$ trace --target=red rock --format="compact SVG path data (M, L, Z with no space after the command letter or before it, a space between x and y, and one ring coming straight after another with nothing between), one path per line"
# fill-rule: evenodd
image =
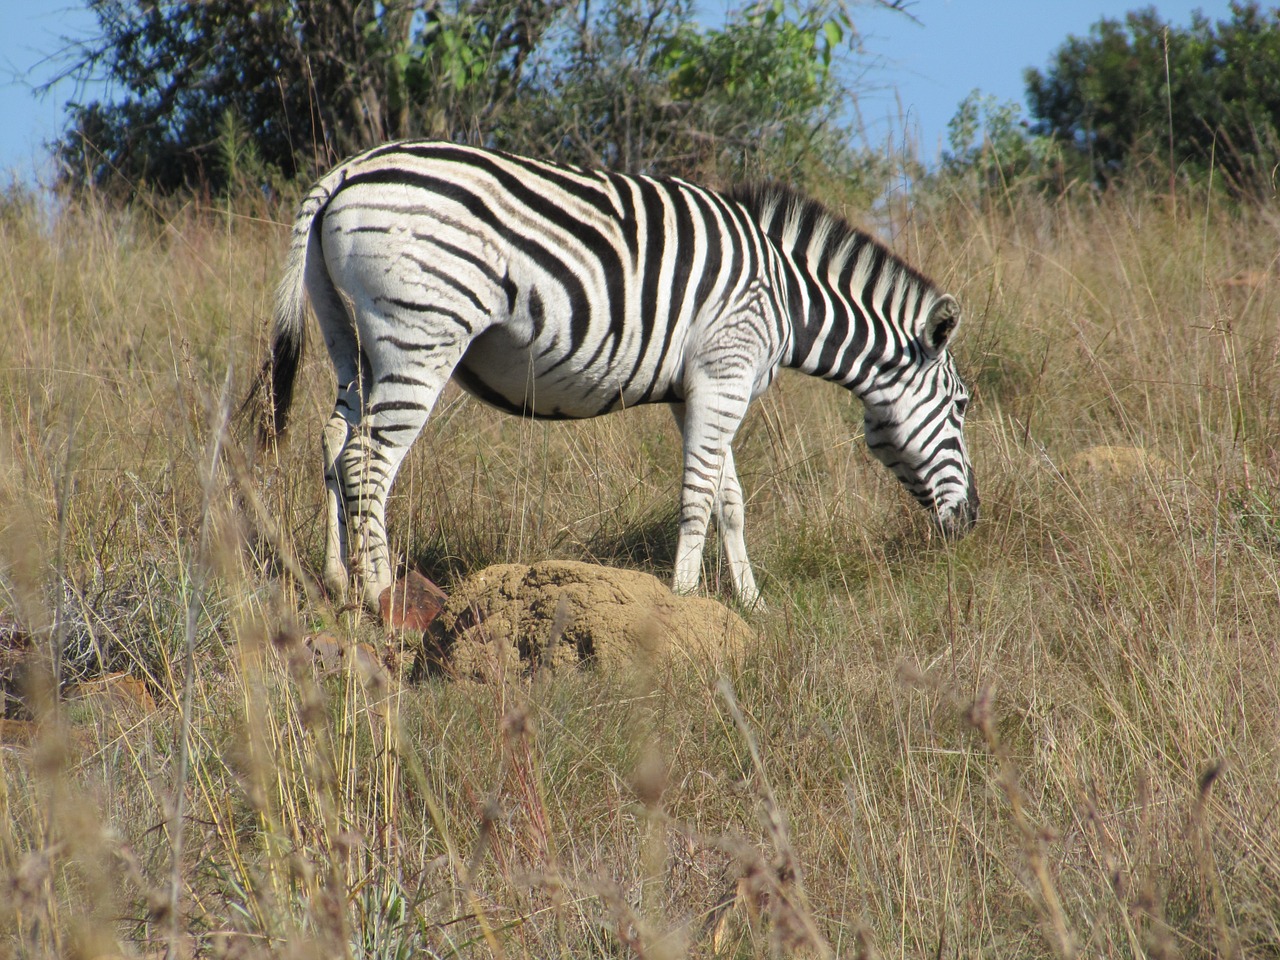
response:
M438 586L417 572L412 571L381 593L379 607L384 625L391 631L417 632L424 631L439 614L448 598Z

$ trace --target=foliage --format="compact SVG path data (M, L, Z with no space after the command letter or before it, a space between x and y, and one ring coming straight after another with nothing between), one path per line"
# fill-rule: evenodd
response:
M829 157L839 148L828 134L846 94L832 70L839 51L853 32L853 23L840 7L830 4L811 4L788 17L780 0L730 21L722 29L700 30L683 21L665 43L656 65L676 102L685 109L687 136L714 143L720 151L733 157L738 168L760 167L775 175L787 176L810 154Z
M1059 166L1061 150L1051 138L1029 134L1022 119L1022 108L1015 102L999 102L994 96L975 89L960 104L948 125L949 151L944 153L942 173L945 177L969 180L971 186L981 190L1005 190L1015 181L1050 179Z
M856 45L853 23L841 0L769 0L732 11L721 28L697 22L693 0L623 0L579 5L566 0L460 0L450 3L295 0L90 0L102 36L83 48L68 73L107 80L109 97L70 105L70 124L57 146L66 184L134 190L143 185L161 192L208 186L216 192L296 178L382 140L427 135L627 169L678 173L803 175L805 169L852 165L846 137L834 122L853 96L835 68Z
M251 179L289 178L379 141L460 123L463 115L482 119L486 105L474 94L483 87L489 105L511 97L520 80L525 59L562 5L535 0L495 0L470 4L465 12L449 13L408 0L374 4L351 0L176 0L162 4L139 0L90 0L101 36L83 46L69 73L106 80L109 98L70 105L71 120L57 147L66 182L74 186L110 186L131 190L143 185L165 193L202 184L225 189L227 171L219 166L219 125L230 112L255 146L261 168L247 172ZM466 57L457 52L465 35Z
M1123 20L1103 19L1092 27L1087 37L1071 37L1056 51L1046 71L1027 70L1027 90L1035 133L1052 137L1063 146L1074 173L1102 184L1150 169L1175 170L1203 177L1212 169L1237 193L1274 194L1273 172L1280 157L1280 75L1274 66L1280 61L1280 9L1263 12L1256 2L1232 2L1230 18L1214 23L1198 12L1186 28L1164 22L1153 7L1129 13Z
M581 20L562 57L565 66L544 91L544 121L565 159L651 173L670 173L707 179L769 175L797 179L816 166L851 166L843 135L833 124L836 113L852 94L839 80L834 66L853 38L852 23L841 4L829 0L800 4L772 0L732 13L721 28L696 23L692 0L614 0L595 20Z

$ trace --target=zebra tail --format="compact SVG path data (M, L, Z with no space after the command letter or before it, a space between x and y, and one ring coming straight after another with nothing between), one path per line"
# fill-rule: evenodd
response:
M270 351L257 376L247 404L251 402L257 406L258 440L260 448L270 448L285 430L293 400L295 383L304 353L306 337L306 302L305 275L314 226L330 195L330 191L318 185L304 200L294 224L284 272L276 292Z
M310 233L310 222L300 231L296 225L284 273L276 293L273 328L269 356L264 365L264 377L269 375L269 418L265 416L260 427L271 434L261 438L266 442L282 434L287 424L289 410L292 406L296 377L304 353L306 328L304 278Z

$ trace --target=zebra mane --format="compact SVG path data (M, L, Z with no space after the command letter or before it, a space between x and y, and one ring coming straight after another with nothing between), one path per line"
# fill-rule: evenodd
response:
M759 224L767 236L778 244L779 248L799 262L806 262L810 248L820 250L828 258L827 269L837 274L849 260L868 247L898 276L925 289L936 289L931 280L907 263L871 234L854 226L818 201L789 186L771 183L740 185L729 192L730 199L742 205Z

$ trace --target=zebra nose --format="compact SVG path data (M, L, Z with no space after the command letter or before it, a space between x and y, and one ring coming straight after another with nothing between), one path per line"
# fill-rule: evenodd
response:
M968 533L974 526L978 518L980 500L975 487L971 479L966 492L966 499L957 503L947 512L938 516L938 523L944 536L948 539L959 539Z

